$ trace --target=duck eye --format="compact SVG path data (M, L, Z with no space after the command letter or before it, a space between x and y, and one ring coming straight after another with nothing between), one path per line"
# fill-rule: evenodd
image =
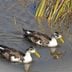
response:
M33 50L31 47L29 50Z
M57 37L60 37L58 36L60 35L56 34Z
M60 33L56 32L54 33L58 34Z

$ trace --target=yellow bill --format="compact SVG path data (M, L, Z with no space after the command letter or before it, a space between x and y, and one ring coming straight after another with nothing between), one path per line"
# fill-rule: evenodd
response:
M61 36L60 40L63 44L64 42L64 40Z
M41 57L39 53L37 51L34 53L39 59Z

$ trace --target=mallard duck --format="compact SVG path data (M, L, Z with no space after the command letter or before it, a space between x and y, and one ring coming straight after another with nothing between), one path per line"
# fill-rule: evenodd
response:
M29 70L32 60L33 60L31 54L35 54L38 58L40 58L40 54L37 52L35 48L31 47L27 49L26 49L25 53L21 53L23 52L17 50L13 48L10 48L6 46L2 45L0 45L0 56L5 59L11 62L16 63L24 63L24 66L25 72L29 72Z
M33 43L34 43L41 46L45 46L50 48L50 52L52 56L54 55L55 56L58 58L59 58L60 52L57 51L58 41L62 41L60 42L64 43L63 36L57 32L56 32L53 34L52 35L50 38L48 35L38 32L30 30L25 30L23 27L24 37L26 38ZM59 57L57 57L57 56L58 56Z

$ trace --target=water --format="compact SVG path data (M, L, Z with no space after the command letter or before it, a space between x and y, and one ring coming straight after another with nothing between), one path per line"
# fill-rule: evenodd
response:
M27 41L25 40L27 39L23 39L23 35L22 37L23 33L22 28L24 27L25 29L29 29L33 30L40 31L38 27L38 25L35 19L34 20L34 16L28 9L30 8L26 8L21 5L17 0L0 0L0 44L2 44L16 49L24 52L26 48L27 50L27 48L33 44ZM65 43L62 45L60 49L64 52L65 52L64 57L62 59L58 60L56 60L52 59L52 58L49 53L49 49L47 48L37 46L33 45L40 53L41 54L41 58L39 59L38 59L33 55L32 54L33 58L34 62L33 62L31 70L31 72L72 72L72 52L71 47L72 41L68 42L68 40L65 40ZM4 60L0 59L0 72L24 72L23 64L17 64L9 63Z

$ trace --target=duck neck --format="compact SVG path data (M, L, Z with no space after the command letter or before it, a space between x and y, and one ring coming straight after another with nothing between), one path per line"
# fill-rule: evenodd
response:
M31 53L27 51L25 54L24 59L24 63L28 63L33 61L32 60Z
M31 58L31 53L27 51L25 54L26 56L30 56Z
M57 41L55 37L52 37L50 41L49 42L48 46L51 47L56 47L58 45Z

